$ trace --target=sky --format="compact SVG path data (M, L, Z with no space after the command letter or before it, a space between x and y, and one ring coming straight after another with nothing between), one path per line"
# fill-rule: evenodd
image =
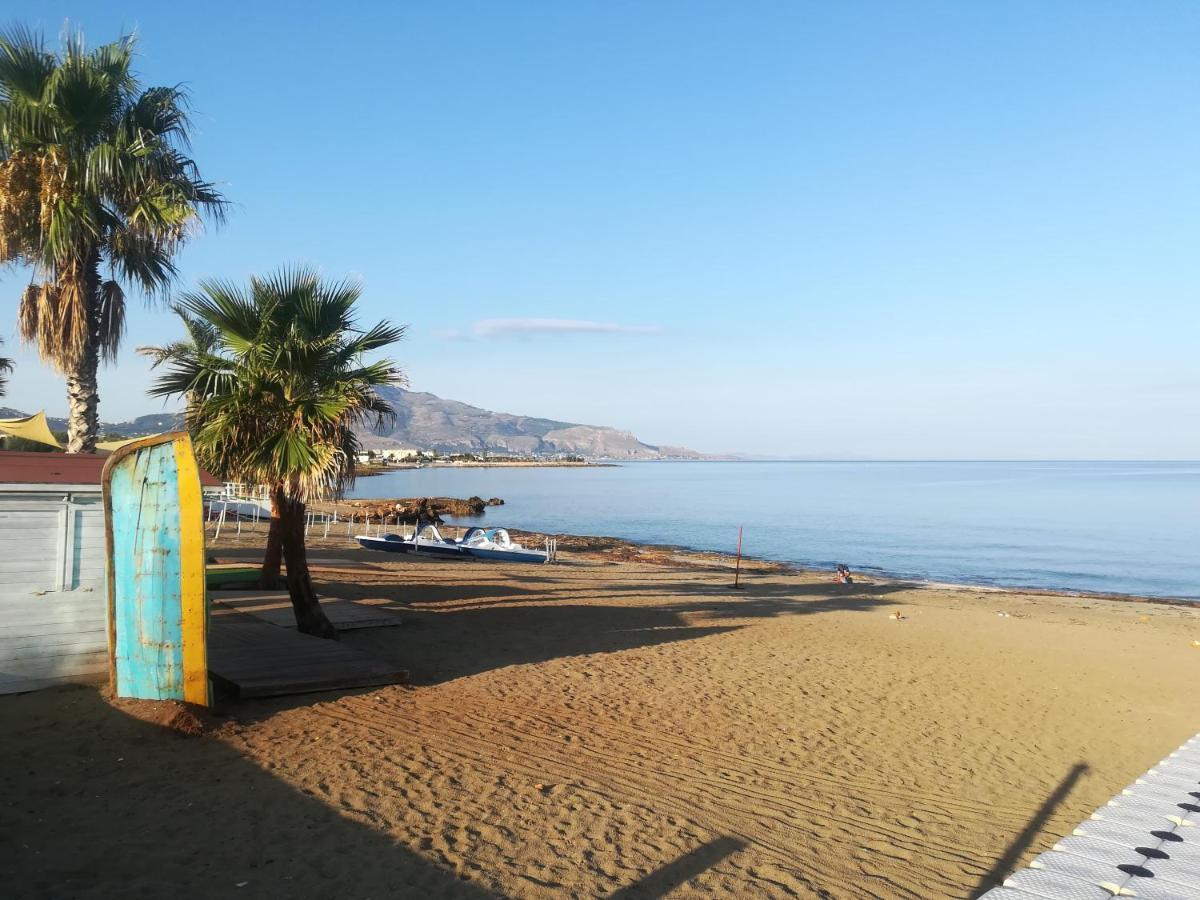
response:
M413 388L500 411L629 429L648 442L780 456L894 458L1197 458L1200 454L1200 4L1188 2L690 2L133 3L8 1L1 16L43 29L54 42L68 19L96 44L135 29L144 84L187 84L195 107L194 158L235 204L226 224L199 233L179 258L181 290L206 277L241 279L298 262L363 281L362 322L387 319L410 326L396 352ZM133 299L123 353L101 373L101 418L110 422L164 409L144 393L150 374L132 348L180 335L170 312ZM0 335L17 364L4 405L63 414L64 384L16 338L15 303L27 274L0 270Z

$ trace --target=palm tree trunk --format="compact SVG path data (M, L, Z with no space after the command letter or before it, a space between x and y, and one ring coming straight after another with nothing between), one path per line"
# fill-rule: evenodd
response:
M279 582L283 550L282 541L282 509L285 502L284 490L280 485L271 489L271 517L266 545L266 549L259 579L259 588L265 590L275 588Z
M84 290L86 295L88 324L86 343L77 361L66 373L68 408L68 453L94 453L99 433L98 407L99 399L98 392L100 291L99 252L93 249L88 256L89 261L84 272Z
M99 431L98 412L98 355L93 344L87 348L77 366L66 375L68 406L68 440L67 453L94 453Z
M281 506L280 531L282 548L287 567L287 585L298 627L301 632L324 638L337 639L337 631L321 609L310 575L307 562L304 530L306 508L303 502L285 497Z

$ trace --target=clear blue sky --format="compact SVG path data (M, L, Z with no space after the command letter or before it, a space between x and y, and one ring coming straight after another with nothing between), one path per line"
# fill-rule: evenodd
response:
M201 235L180 259L184 284L205 276L243 277L294 261L365 280L364 319L387 317L412 326L399 354L415 388L499 410L630 428L644 439L717 451L893 457L1198 457L1200 436L1200 3L815 3L203 3L8 2L3 15L57 34L68 17L96 43L136 28L145 83L188 83L197 110L195 156L237 205L226 227ZM142 393L148 376L131 348L175 336L173 317L136 303L120 364L102 372L102 416L110 421L162 408ZM0 281L0 331L20 362L6 404L63 412L62 383L15 342L15 303L22 276L6 272Z

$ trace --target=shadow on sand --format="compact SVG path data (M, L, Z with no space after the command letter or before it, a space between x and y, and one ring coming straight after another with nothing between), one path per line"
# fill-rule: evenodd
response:
M129 716L104 702L95 689L86 686L4 698L0 708L0 791L6 800L0 807L0 868L6 897L166 897L177 898L232 896L239 898L309 897L449 897L481 900L497 896L402 846L380 832L343 816L335 804L299 793L213 737L187 737ZM111 778L114 766L132 771Z
M726 858L748 846L744 841L730 837L720 837L704 844L644 877L635 883L622 888L609 895L609 900L658 900Z
M538 663L560 658L622 651L711 636L745 627L738 620L809 615L840 611L869 611L889 603L882 593L797 601L795 588L776 597L773 590L706 595L694 583L642 585L629 584L589 588L594 592L612 591L605 597L634 599L652 594L687 595L691 600L657 605L616 605L559 601L545 604L532 600L478 603L404 612L405 624L399 628L373 629L343 633L342 641L409 670L412 684L429 685L506 666ZM463 598L474 598L467 585Z
M1072 767L998 859L989 872L984 875L970 897L977 898L1003 882L1012 872L1022 855L1036 840L1055 811L1067 798L1080 778L1089 771L1089 766L1081 761Z
M376 829L349 819L334 799L322 799L294 789L213 736L186 736L127 714L105 702L94 687L78 686L8 697L0 705L0 726L7 737L0 748L0 787L7 802L0 807L0 870L6 897L141 898L261 898L402 897L469 900L503 900L505 894L485 888L411 850ZM708 842L608 895L615 900L660 899L748 845L728 835Z

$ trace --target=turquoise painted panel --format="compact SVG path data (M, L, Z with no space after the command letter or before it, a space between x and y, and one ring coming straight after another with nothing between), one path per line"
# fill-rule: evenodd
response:
M179 486L174 444L167 442L137 450L117 462L110 473L109 491L113 549L111 561L112 571L115 687L118 696L146 699L184 699L180 538Z

